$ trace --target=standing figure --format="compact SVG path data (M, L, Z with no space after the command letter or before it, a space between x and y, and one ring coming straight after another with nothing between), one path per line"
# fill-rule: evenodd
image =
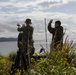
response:
M17 54L15 58L15 60L11 67L11 70L10 75L14 75L17 71L18 70L24 70L22 69L25 67L21 66L21 58L23 60L23 57L21 57L22 55L22 51L21 53L22 49L22 36L23 34L21 30L18 35L17 43L18 49ZM26 68L27 70L27 65ZM23 62L24 61L22 61L22 62ZM26 65L26 64L25 63L25 65ZM22 75L22 72L21 73Z
M19 49L19 51L21 51L22 45L22 38L23 32L21 30L18 35L18 39L17 42L18 40L17 45Z
M27 66L31 65L30 64L30 59L34 53L34 49L35 51L34 47L33 42L34 44L33 39L33 34L34 28L31 26L29 25L32 24L31 21L31 19L26 19L25 24L26 22L26 27L24 24L22 27L18 26L18 31L22 31L23 32L22 39L22 51L24 59L24 60L26 63ZM25 60L26 60L27 61L25 61Z
M51 25L53 20L51 20L48 25L48 31L53 35L52 38L51 49L57 48L62 49L63 45L63 27L61 26L61 22L59 20L55 22L55 26L54 29Z

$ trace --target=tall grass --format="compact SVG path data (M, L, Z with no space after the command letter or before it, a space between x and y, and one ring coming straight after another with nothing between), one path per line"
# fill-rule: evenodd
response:
M76 75L76 53L75 55L76 47L75 49L76 45L76 44L66 38L66 39L63 46L62 50L59 50L59 48L53 49L50 53L46 53L46 57L47 56L45 59L41 59L37 65L35 66L31 65L34 67L30 68L34 71L30 73L32 74L30 75Z
M10 52L12 53L8 54L8 58L10 61L14 62L17 54L16 52Z
M50 53L46 52L46 58L41 58L37 60L36 60L33 58L31 58L31 64L28 68L27 72L25 71L23 71L23 75L76 75L76 53L75 55L76 48L76 44L73 43L73 41L71 41L66 38L66 39L63 46L62 50L60 50L57 48L52 50ZM9 75L12 63L15 59L16 55L16 53L10 53L8 57L0 56L0 75ZM16 75L21 75L21 70L17 70L17 73L13 74Z

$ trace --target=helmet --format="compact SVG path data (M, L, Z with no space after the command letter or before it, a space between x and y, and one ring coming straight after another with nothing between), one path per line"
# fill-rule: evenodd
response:
M32 24L31 19L26 19L25 23L27 23Z

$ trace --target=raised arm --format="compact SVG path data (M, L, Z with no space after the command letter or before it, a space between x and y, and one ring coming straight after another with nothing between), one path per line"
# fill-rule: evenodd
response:
M48 31L53 34L55 33L55 28L53 28L52 29L51 24L53 20L51 20L48 24Z
M23 25L21 28L19 24L17 24L18 28L16 29L19 31L23 31Z

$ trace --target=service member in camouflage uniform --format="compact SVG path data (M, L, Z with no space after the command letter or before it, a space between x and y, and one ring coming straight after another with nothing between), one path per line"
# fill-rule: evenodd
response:
M34 28L31 26L29 25L32 24L31 21L31 19L26 19L25 24L26 22L26 27L24 24L21 28L19 25L18 30L19 31L23 31L22 42L22 53L24 53L25 58L23 58L27 61L27 66L31 65L29 63L29 59L30 58L31 58L34 53L35 48L34 50L33 39L33 34ZM29 57L28 59L28 54L29 56ZM28 51L29 51L29 52L28 53ZM28 60L26 60L26 59L27 59Z
M55 28L51 28L53 27L51 25L53 20L51 20L48 25L48 31L53 35L52 38L51 49L59 47L57 48L62 49L63 45L63 27L61 26L61 22L59 20L55 22Z

